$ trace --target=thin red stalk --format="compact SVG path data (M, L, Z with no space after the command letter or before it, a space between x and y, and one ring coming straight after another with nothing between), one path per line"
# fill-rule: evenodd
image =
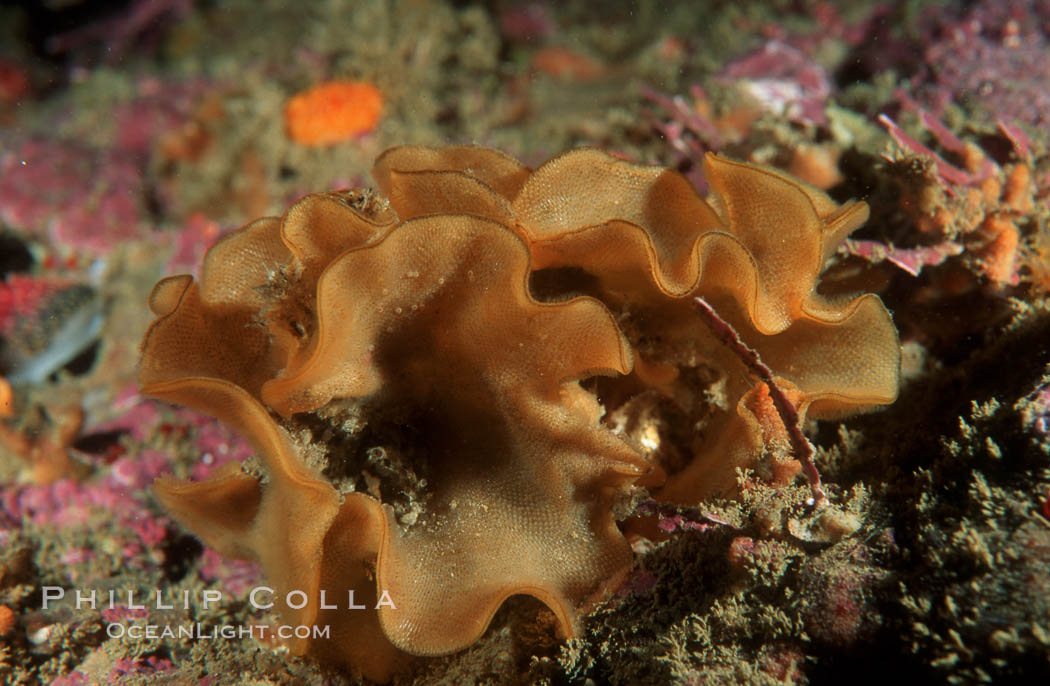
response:
M814 447L802 431L800 418L794 405L775 382L772 371L761 359L758 353L743 342L736 330L726 321L700 296L694 299L698 311L711 331L741 359L749 369L765 383L775 407L787 431L795 456L799 460L810 483L815 507L820 507L827 502L819 474L812 460L815 453Z

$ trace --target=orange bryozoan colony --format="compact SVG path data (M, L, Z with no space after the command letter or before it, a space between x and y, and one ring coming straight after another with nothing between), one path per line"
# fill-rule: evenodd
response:
M250 472L235 465L206 482L158 480L157 494L174 516L220 552L257 559L278 596L297 588L310 599L304 608L280 607L285 624L330 625L329 640L301 640L290 647L383 681L413 656L451 653L476 641L508 595L531 594L551 608L565 634L577 633L582 609L616 585L632 565L632 553L613 514L631 484L644 484L659 498L683 504L734 491L738 467L759 468L776 434L765 388L707 329L690 304L701 295L763 356L803 416L834 416L894 401L900 350L890 315L875 295L828 300L814 291L823 263L868 214L863 202L838 206L821 192L775 171L710 155L705 168L713 193L707 202L676 172L624 162L594 149L573 150L531 170L501 152L477 147L405 147L387 150L372 170L379 192L352 190L308 195L279 218L261 218L222 240L207 253L199 284L187 275L161 280L149 300L157 318L144 339L141 375L143 393L210 413L251 439L263 466ZM348 590L369 611L346 611ZM382 591L397 607L375 607ZM320 608L321 592L338 610Z

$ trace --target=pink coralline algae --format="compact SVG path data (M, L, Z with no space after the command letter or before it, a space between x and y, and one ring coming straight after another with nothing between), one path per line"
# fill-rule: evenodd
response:
M105 254L122 241L141 238L143 217L140 199L143 195L142 176L139 166L133 158L120 152L96 150L71 144L42 140L27 140L0 153L0 221L13 228L46 240L52 245L74 252L84 252L96 255Z
M179 102L179 98L154 79L138 83L139 92L144 94L115 108L114 115L116 134L115 147L126 152L146 156L157 143L161 136L184 122L188 116L173 105L171 99L174 95L175 103Z
M881 114L878 119L896 143L904 150L927 158L934 163L938 176L946 187L953 185L976 187L999 171L997 166L988 158L982 157L973 171L966 170L950 163L939 154L905 132L895 121L885 114ZM947 151L965 159L968 155L968 145L950 131L946 125L928 112L906 93L898 90L897 95L903 110L916 112L922 126L929 131L940 146ZM1000 120L999 129L1012 143L1019 159L1026 159L1029 142L1027 136L1014 126Z
M859 257L875 264L884 260L913 276L918 276L924 267L941 265L948 258L963 254L964 246L954 241L947 241L931 246L922 246L914 248L899 248L870 240L855 240L847 239L840 248L840 252Z
M201 109L207 108L219 86L212 81L198 78L178 81L164 80L154 77L144 77L135 82L135 93L132 98L117 105L113 112L115 135L112 147L144 161L157 151L163 153L166 147L170 147L169 137L186 131L186 127L193 127Z
M200 577L206 581L215 581L220 588L236 597L243 597L262 581L261 570L257 563L229 558L210 548L206 548L201 557L199 568Z
M113 419L91 426L92 431L97 433L112 432L128 433L136 441L143 442L148 437L155 434L163 420L161 412L164 404L142 397L134 384L129 384L117 392L111 403L114 412Z
M115 622L123 622L128 620L143 619L149 617L149 611L144 607L129 608L126 604L114 604L112 607L106 606L100 610L100 614L103 620L108 623Z
M248 443L225 425L217 422L208 417L194 413L187 412L183 416L191 422L190 426L196 427L196 436L193 441L193 445L200 454L200 458L191 471L192 478L199 481L207 479L218 469L224 465L233 462L239 464L252 455L253 452Z
M739 83L747 93L765 109L775 115L785 117L792 121L809 125L822 125L826 123L825 106L831 91L831 82L826 70L801 51L784 42L774 40L766 43L761 49L730 64L719 77L724 81Z
M635 512L640 517L655 517L657 528L661 531L668 534L678 532L692 531L703 532L715 525L726 525L726 523L715 516L697 509L671 505L650 500L646 500L638 505Z
M1030 393L1020 404L1024 425L1035 434L1038 439L1050 446L1050 383L1043 383Z
M642 96L663 111L655 112L645 108L641 112L653 129L668 143L673 159L670 164L683 172L700 192L706 192L707 184L702 172L702 161L707 151L717 151L725 144L724 134L715 123L699 112L696 103L707 102L707 97L700 85L693 85L690 89L692 104L680 95L670 96L643 85Z
M632 572L618 590L616 595L620 598L624 598L630 596L645 595L655 587L658 581L657 575L651 571L642 569L637 569Z
M125 681L121 677L147 677L153 675L157 675L174 670L174 664L168 659L155 656L132 658L123 657L116 660L113 667L105 676L106 683L120 683ZM90 686L99 682L81 670L75 670L68 674L51 681L51 686ZM103 647L98 651L106 651Z
M875 261L884 258L908 271L941 262L945 258L966 252L970 255L963 262L995 289L1019 285L1022 277L1038 272L1042 260L1027 261L1028 249L1022 243L1022 229L1036 202L1040 178L1033 175L1032 142L1017 125L998 119L999 134L1013 146L1014 159L1006 159L1001 166L978 144L963 140L906 93L898 90L897 97L903 111L914 113L931 140L930 147L906 132L889 115L881 114L879 120L899 147L907 154L926 159L932 182L921 190L902 188L905 198L902 204L914 218L916 226L926 239L940 239L941 243L903 254L888 246L880 251L875 245L868 256L861 253L866 246L846 244L849 251ZM885 153L886 160L896 164L897 156ZM961 166L951 163L946 156L957 158Z
M174 248L173 253L166 266L165 271L177 273L192 273L196 278L204 254L218 239L223 234L218 224L201 213L193 213L175 235L173 240Z
M28 526L69 530L90 529L92 520L99 517L114 522L117 530L125 532L118 542L124 564L134 568L154 568L164 559L160 547L168 534L168 520L159 516L150 508L145 490L160 473L171 470L165 455L158 451L144 451L139 457L118 459L106 474L85 482L78 482L67 479L44 485L7 486L0 493L0 546L5 545L20 528ZM87 561L92 557L81 549L72 549L66 552L70 562Z
M669 95L643 85L641 95L656 108L642 110L642 115L670 147L670 164L686 175L702 194L708 188L700 170L705 153L719 151L727 145L747 138L750 126L765 112L805 126L824 126L827 122L825 111L832 86L830 77L825 68L813 60L802 50L783 40L769 40L762 48L730 63L718 77L718 81L743 93L751 102L722 117L714 117L708 93L696 83L689 88L689 99L682 95ZM813 42L798 37L797 42Z
M936 109L950 100L965 104L969 103L1004 119L1039 126L1050 124L1050 4L1043 0L985 0L972 5L963 16L947 21L943 19L945 13L938 8L931 8L932 28L928 31L936 37L925 51L926 79L930 84L924 99Z
M121 390L114 399L115 418L91 427L92 433L118 432L127 434L136 442L145 442L152 437L176 434L187 437L199 459L190 470L193 479L202 480L211 476L215 470L230 462L240 463L252 455L251 447L243 438L227 427L206 416L184 408L166 411L166 404L138 395L137 388L133 385ZM130 485L140 482L144 475L130 471L134 462L127 464L119 460L111 466L115 478ZM164 461L158 462L158 452L147 449L143 454L148 458L143 467L149 483L157 473L153 469Z

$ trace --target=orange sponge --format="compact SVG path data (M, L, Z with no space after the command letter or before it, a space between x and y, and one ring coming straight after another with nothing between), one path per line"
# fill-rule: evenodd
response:
M318 85L296 95L287 102L284 113L287 133L292 140L307 145L320 146L329 145L345 141L374 129L379 119L383 102L382 93L373 85L365 82L343 81L333 81Z

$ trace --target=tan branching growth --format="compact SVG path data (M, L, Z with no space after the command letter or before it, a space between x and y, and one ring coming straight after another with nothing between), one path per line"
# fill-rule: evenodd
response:
M573 150L532 171L498 151L473 147L401 147L381 155L373 172L380 194L351 191L307 196L280 218L261 219L222 240L207 254L200 284L185 276L160 281L149 303L158 317L144 341L141 380L144 393L202 410L235 427L251 440L266 466L263 480L233 468L204 483L159 480L156 493L178 519L223 553L258 558L279 596L298 588L310 599L304 608L280 607L286 624L331 624L331 639L293 643L293 650L354 667L373 679L386 680L408 656L449 653L475 642L509 594L530 594L550 607L566 635L576 633L581 609L615 584L630 567L632 554L612 515L616 499L632 482L651 485L663 499L687 503L735 489L736 469L761 462L775 430L744 364L721 345L690 308L695 297L703 296L769 364L801 416L829 416L891 402L896 395L899 349L890 316L875 295L831 303L814 292L819 272L840 241L867 217L863 203L839 207L818 191L770 170L710 156L706 173L715 192L710 205L674 172L626 163L595 150ZM660 409L668 398L692 413L706 411L704 430L684 466L664 461L671 417ZM647 416L648 427L614 425L612 413ZM410 504L394 485L410 480L421 488ZM349 590L357 601L377 610L346 611ZM704 404L718 386L724 410ZM696 387L699 368L712 387ZM321 609L321 594L339 610Z

